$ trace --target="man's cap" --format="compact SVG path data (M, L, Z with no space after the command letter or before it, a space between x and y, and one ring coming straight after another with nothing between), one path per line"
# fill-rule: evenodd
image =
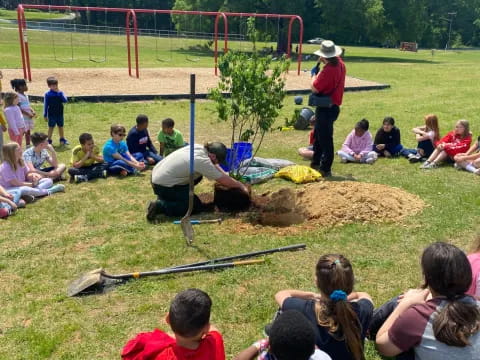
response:
M227 149L227 148L223 143L219 142L208 142L205 146L205 147L209 153L215 154L218 161L220 165L226 165Z

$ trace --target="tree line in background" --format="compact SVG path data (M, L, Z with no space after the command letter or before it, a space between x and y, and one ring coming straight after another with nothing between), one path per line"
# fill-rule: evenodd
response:
M480 0L300 0L294 1L272 0L126 0L58 0L28 1L0 0L1 7L13 9L20 3L56 5L68 5L137 8L218 11L294 14L302 16L304 23L304 40L315 37L329 38L342 45L397 46L402 41L417 42L421 48L443 48L451 35L450 46L480 46ZM207 17L189 18L178 16L171 18L167 15L152 16L141 13L138 17L140 28L174 29L201 32L212 32L212 19ZM270 37L274 41L285 38L287 23L282 20L257 20L257 27L266 38ZM106 18L110 26L123 26L125 21L125 15L111 12L107 17L103 13L91 12L89 15L82 14L80 21L94 25L104 24ZM246 32L246 19L229 19L229 25L232 32Z

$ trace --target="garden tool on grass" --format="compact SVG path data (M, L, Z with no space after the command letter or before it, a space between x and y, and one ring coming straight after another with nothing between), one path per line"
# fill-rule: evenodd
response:
M67 295L72 296L96 293L101 293L104 288L125 282L130 279L143 277L169 274L174 273L221 269L241 265L254 264L264 261L262 260L232 261L278 252L300 250L305 250L306 244L298 244L283 247L246 253L203 261L195 263L180 265L149 272L136 272L128 274L114 275L110 275L102 268L91 271L83 275L69 284L67 291Z
M192 225L195 225L209 223L222 223L223 219L219 218L217 219L204 219L206 220L199 219L197 220L191 219L190 222ZM177 221L173 221L173 224L181 224L181 221L179 220L175 220Z
M190 217L193 209L194 197L194 131L195 109L195 74L190 74L190 146L189 182L189 204L187 212L180 222L182 230L187 242L187 245L192 245L194 238L194 233Z
M144 272L138 272L114 275L108 274L104 269L100 268L87 273L83 275L78 279L71 282L67 289L67 295L70 296L101 292L103 288L124 282L131 279L137 279L141 277L154 276L178 273L220 269L233 267L241 265L246 265L263 263L265 259L257 259L253 260L236 261L225 263L205 265L195 266L183 266L156 270Z

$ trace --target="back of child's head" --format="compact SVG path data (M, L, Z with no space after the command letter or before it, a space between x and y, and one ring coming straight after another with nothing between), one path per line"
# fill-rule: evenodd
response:
M162 128L173 128L175 124L173 119L169 118L167 118L162 121Z
M170 305L169 316L169 323L174 333L184 337L192 337L198 335L201 330L207 325L209 325L212 302L208 294L198 289L188 289L177 294Z
M389 124L393 126L395 125L395 121L393 117L389 116L388 116L384 118L382 124Z
M295 310L290 310L282 313L275 319L269 332L270 353L274 355L276 360L308 360L315 350L315 335L313 326L303 314Z
M141 114L139 114L136 118L136 123L137 125L141 125L147 123L148 123L149 120L147 115Z
M82 145L86 144L87 141L93 141L93 136L89 133L82 133L79 137L79 143Z
M363 118L363 119L356 123L355 128L358 129L363 130L364 132L368 131L369 127L369 121L367 119Z
M328 254L320 257L316 267L316 271L317 285L322 294L322 306L317 305L315 309L317 317L317 322L322 326L327 327L330 333L338 333L343 334L346 343L355 360L364 359L362 342L361 341L361 326L357 315L350 304L347 300L347 295L353 291L354 281L354 276L353 269L348 259L339 254Z
M110 133L111 135L121 133L125 133L126 131L125 127L123 125L119 124L115 124L111 125Z
M35 146L36 146L47 140L48 136L46 134L38 132L36 132L31 135L31 141L34 147Z
M467 302L462 300L472 281L472 273L470 264L467 257L463 251L453 245L442 242L438 242L432 244L425 249L422 255L421 264L425 282L424 287L428 287L435 292L437 296L442 296L446 298L447 304L437 311L437 315L433 320L433 331L436 339L450 346L464 347L470 345L468 338L478 332L480 327L480 312L475 302Z
M48 77L46 81L48 86L57 85L58 85L58 81L56 77L52 76L50 77Z
M16 158L16 152L19 147L18 143L14 142L10 142L2 146L3 161L9 163L10 166L16 171L18 167L18 165L24 166L24 163L22 157L17 161Z
M14 102L14 100L19 96L14 92L6 92L4 95L4 106L5 108L11 106L13 106Z
M26 82L25 79L14 79L10 81L10 82L12 89L18 92L19 91L24 87L26 86Z

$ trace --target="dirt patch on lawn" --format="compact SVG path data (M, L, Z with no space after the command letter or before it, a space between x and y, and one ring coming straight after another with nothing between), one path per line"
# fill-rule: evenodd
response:
M408 216L420 212L426 205L424 201L417 196L401 189L379 184L346 181L342 182L324 182L308 184L298 189L288 188L283 188L275 192L252 196L252 206L248 212L239 214L234 218L226 220L233 222L230 228L234 231L248 232L252 229L255 233L262 229L270 229L279 234L308 230L320 226L336 226L351 223L365 223L398 222ZM207 194L201 194L202 201L212 201L212 197Z

